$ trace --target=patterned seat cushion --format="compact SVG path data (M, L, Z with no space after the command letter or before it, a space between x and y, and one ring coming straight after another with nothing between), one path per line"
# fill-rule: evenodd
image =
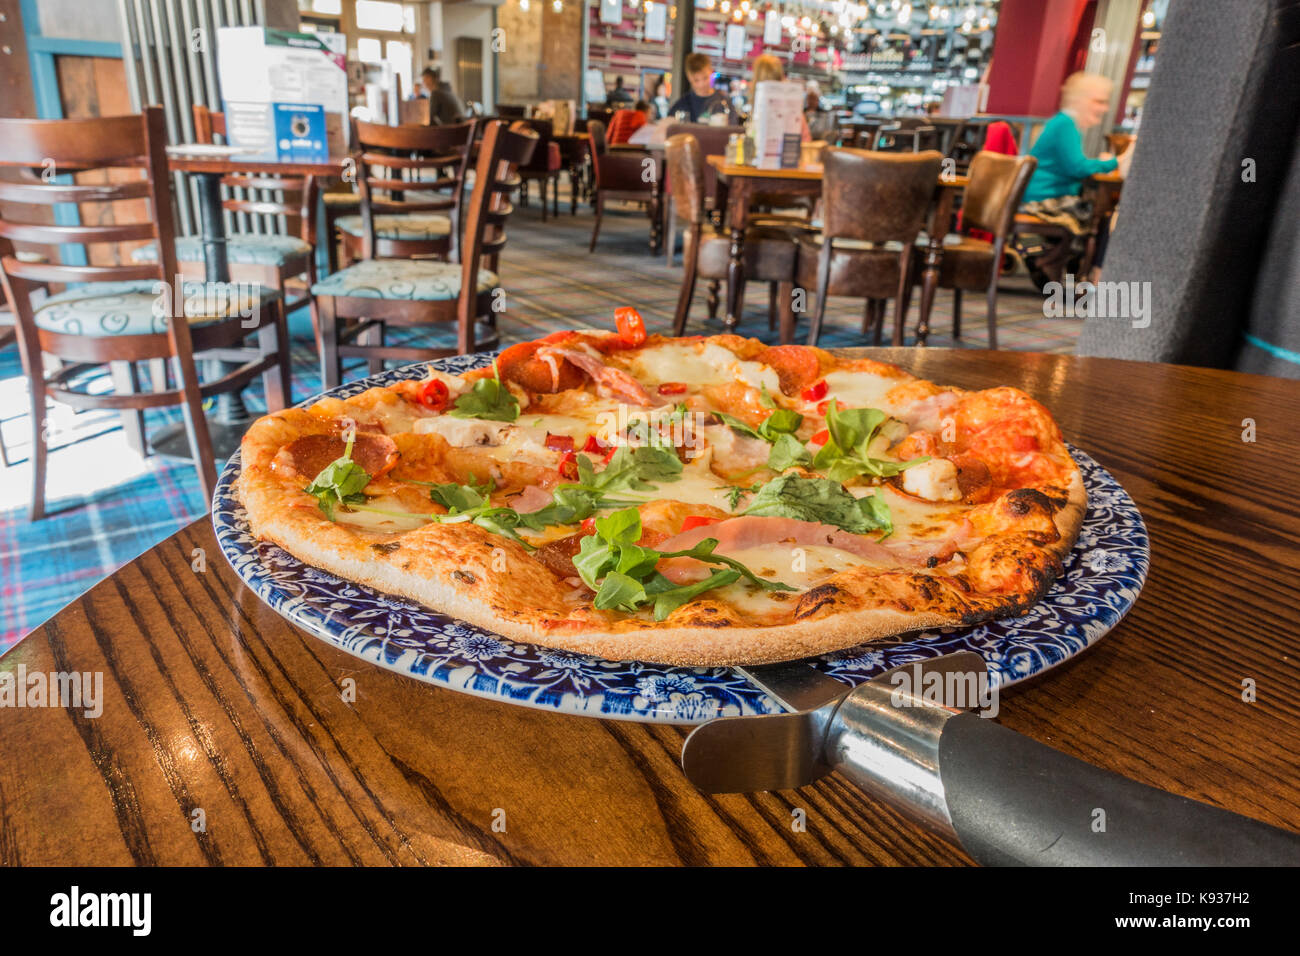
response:
M358 262L333 274L312 286L312 295L328 296L431 301L456 300L460 294L462 270L461 265L427 260L376 259ZM478 292L482 293L496 287L499 278L493 273L482 268L478 275Z
M395 240L433 240L449 237L451 230L451 221L446 216L430 213L411 213L409 214L379 215L374 217L376 238ZM335 224L348 234L359 238L365 235L361 215L341 216Z
M322 194L322 199L325 204L333 210L351 207L358 208L360 204L360 198L358 194L354 192L327 192Z
M136 281L92 283L51 296L37 306L34 317L37 327L58 333L98 336L149 334L166 331L171 304L169 286L157 279ZM197 281L185 281L182 296L186 316L192 326L204 325L233 316L255 316L263 304L275 296L274 289L237 283L208 283Z
M284 266L294 261L304 261L310 256L312 249L308 243L295 237L282 235L241 234L228 237L227 246L227 257L230 264L251 265ZM176 254L179 262L200 262L205 260L202 239L198 236L181 236L176 239ZM131 257L134 262L158 262L157 246L151 243L132 251Z

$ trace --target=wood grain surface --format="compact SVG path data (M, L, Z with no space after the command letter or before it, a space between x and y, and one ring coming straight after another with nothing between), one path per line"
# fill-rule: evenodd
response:
M676 763L686 730L545 713L457 694L381 670L293 629L244 588L219 554L207 520L202 518L94 587L5 655L0 669L103 671L105 708L98 719L61 709L0 709L0 862L7 864L969 864L969 857L833 776L798 791L707 797L687 784ZM1093 650L1001 696L1000 722L1056 748L1146 783L1292 829L1300 829L1300 511L1300 383L1217 371L1026 353L871 349L926 378L970 388L1016 384L1048 404L1067 437L1113 473L1139 504L1152 538L1152 565L1144 592L1128 617ZM338 688L347 676L356 681L356 703L345 703ZM1242 681L1256 682L1258 700L1242 702ZM807 813L806 833L791 829L796 807ZM1243 419L1255 421L1256 441L1243 442ZM206 553L206 571L193 570L196 548Z

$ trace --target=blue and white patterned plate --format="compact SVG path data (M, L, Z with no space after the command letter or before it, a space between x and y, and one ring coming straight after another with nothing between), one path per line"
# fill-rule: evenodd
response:
M225 468L214 494L213 521L220 548L242 580L275 611L314 636L380 666L429 683L514 704L565 713L644 722L696 724L716 717L781 712L780 706L728 667L675 667L632 661L617 662L516 642L399 598L341 579L303 563L276 546L254 539L232 487L240 466L237 454ZM1115 626L1137 599L1149 566L1148 536L1137 506L1115 479L1088 456L1072 448L1090 497L1087 515L1063 575L1044 599L1023 616L980 625L904 635L892 643L874 643L809 660L813 666L853 686L899 664L966 649L981 654L988 663L991 682L1004 687L1059 664L1093 644ZM328 393L339 398L408 378L423 378L425 365L418 364L347 384ZM488 362L488 355L441 359L438 366L455 374Z

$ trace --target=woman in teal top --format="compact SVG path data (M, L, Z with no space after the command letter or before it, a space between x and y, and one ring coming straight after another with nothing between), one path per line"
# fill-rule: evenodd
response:
M1083 183L1089 176L1114 170L1126 171L1131 153L1132 144L1119 159L1105 154L1099 159L1090 159L1083 150L1082 133L1099 124L1108 112L1112 81L1102 75L1077 72L1068 77L1062 89L1061 110L1047 122L1030 152L1039 162L1024 193L1022 211L1067 227L1077 235L1086 230L1091 216L1090 206L1078 196ZM1105 236L1099 236L1095 265L1100 265L1105 242Z

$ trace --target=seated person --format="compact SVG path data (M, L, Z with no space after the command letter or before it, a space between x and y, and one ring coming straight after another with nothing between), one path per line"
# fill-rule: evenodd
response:
M465 117L465 108L448 84L442 81L438 72L431 68L425 68L421 75L422 90L420 95L430 100L429 121L432 125L454 124L463 121Z
M690 89L670 106L669 115L678 120L695 123L709 123L712 116L721 114L727 117L729 122L738 122L735 112L724 93L713 89L711 61L706 54L695 52L687 56L684 64Z
M1121 168L1125 172L1131 157L1132 145L1118 159L1104 154L1101 158L1091 159L1083 152L1082 133L1100 124L1108 109L1112 82L1102 75L1076 72L1067 79L1062 89L1061 110L1047 122L1030 152L1039 162L1025 191L1023 211L1068 228L1077 234L1086 230L1091 214L1090 206L1078 195L1087 177Z
M639 100L632 109L617 109L611 118L607 136L607 142L612 145L627 143L634 132L647 123L648 119L649 105L643 100Z
M624 87L624 77L620 75L616 76L614 88L608 93L606 105L617 108L623 104L632 102L632 96Z

